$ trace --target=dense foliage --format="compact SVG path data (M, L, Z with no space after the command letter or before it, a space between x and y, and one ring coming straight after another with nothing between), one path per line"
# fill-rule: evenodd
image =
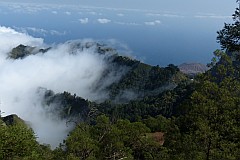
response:
M173 89L182 81L186 80L186 76L182 74L179 70L177 66L171 64L164 68L157 66L151 66L140 62L135 60L130 59L126 57L119 56L114 59L113 63L115 63L118 65L126 66L129 71L123 76L119 82L115 83L108 87L108 89L110 92L110 98L116 102L123 103L133 99L140 99L146 96L156 95L164 91Z
M117 57L114 63L125 65L130 67L130 71L119 82L109 87L111 94L111 99L102 103L94 103L66 92L59 94L55 94L50 91L45 91L45 106L49 107L51 103L58 101L61 109L59 113L62 118L73 117L76 123L76 127L70 132L66 140L54 150L50 150L48 146L41 145L36 142L36 137L33 132L25 123L15 116L11 117L0 117L0 159L54 159L58 160L65 159L73 160L78 159L95 159L99 160L112 159L137 159L141 160L150 159L165 159L188 160L192 159L221 160L235 160L240 159L240 68L238 56L240 51L239 36L239 8L234 15L235 24L225 24L224 29L218 32L218 38L223 50L215 50L213 61L208 65L212 68L205 73L197 76L194 80L186 80L179 72L176 66L170 64L167 68L154 67L123 57ZM132 89L142 94L137 99L120 103L116 99L121 90ZM175 83L177 86L161 90L164 84Z
M9 160L20 160L24 159L25 160L50 159L54 158L52 152L48 146L44 146L39 144L36 140L36 137L34 133L30 127L25 124L22 120L15 115L11 115L9 116L0 118L0 159Z

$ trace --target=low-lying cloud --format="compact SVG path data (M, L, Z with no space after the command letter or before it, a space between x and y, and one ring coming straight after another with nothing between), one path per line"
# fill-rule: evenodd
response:
M66 15L71 15L72 13L68 11L64 12Z
M89 19L87 18L83 18L79 19L80 23L83 24L87 24L89 21Z
M104 19L98 19L97 21L102 24L110 23L111 21L111 20L103 18Z
M122 13L118 13L117 16L122 17L125 15Z
M67 32L65 31L61 32L56 30L47 30L42 28L30 27L12 27L16 30L22 33L29 34L33 34L31 33L36 34L34 33L39 34L42 36L52 35L59 36L63 36L67 34Z
M161 21L159 20L154 20L156 21L145 22L145 25L153 26L161 24Z
M58 14L58 12L56 11L52 11L53 14Z
M193 16L196 18L207 19L205 18L216 19L231 19L232 17L231 16L221 15L210 14L207 14L203 15L197 15Z
M146 14L147 16L160 17L175 18L184 18L184 16L179 14L169 13L148 13Z
M53 148L57 146L67 135L71 128L66 126L66 120L59 119L57 115L50 114L41 104L43 96L38 92L38 88L41 87L52 90L56 93L66 91L90 100L96 101L107 97L109 95L104 90L104 88L120 78L123 71L112 69L110 74L102 80L102 75L106 69L111 68L108 56L112 54L98 54L95 47L85 48L78 45L86 43L85 41L72 41L53 46L45 53L40 53L28 56L22 59L13 60L8 58L8 54L12 48L21 44L25 45L34 46L38 48L46 47L42 38L35 38L6 27L0 27L0 100L1 104L0 109L5 115L12 114L16 114L29 123L35 132L38 138L38 141L42 143L50 143ZM100 86L97 90L93 88L100 83Z
M14 47L15 47L21 43L22 44L32 46L39 46L43 45L43 39L39 38L34 38L30 36L23 33L20 33L11 28L5 27L0 26L0 45L1 43L0 51L0 55L1 59L4 57L2 57L4 53L6 54L8 52Z

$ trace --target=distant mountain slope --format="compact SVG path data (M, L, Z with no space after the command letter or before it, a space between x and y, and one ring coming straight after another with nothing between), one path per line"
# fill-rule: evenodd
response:
M91 116L97 115L103 113L114 114L114 108L118 108L119 116L124 117L126 116L121 114L125 114L124 109L129 110L129 108L136 109L136 113L141 112L141 116L158 114L171 115L175 101L178 101L178 98L174 98L166 102L166 97L173 91L171 94L176 94L174 90L178 85L186 82L189 80L186 75L181 72L177 66L171 64L166 67L152 66L131 58L124 56L120 56L117 51L107 46L92 42L82 43L76 42L69 42L70 48L69 54L78 54L78 51L82 51L86 49L90 49L95 50L97 54L105 54L106 62L110 64L105 70L98 81L94 83L93 89L97 94L99 90L102 90L110 96L106 97L102 101L92 102L75 95L75 93L69 93L68 91L61 93L55 93L51 91L51 88L44 89L43 86L39 86L38 92L44 93L43 101L42 103L44 107L53 107L52 110L53 111L62 118L71 119L76 117L76 121L82 120L85 121ZM41 54L48 54L47 50L51 50L51 48L43 49L38 49L34 47L19 45L9 53L9 58L16 59L23 59L30 55ZM116 77L114 74L121 76L113 82L105 86L102 85L104 81L108 81L112 77ZM155 113L151 113L154 107ZM141 103L142 107L138 107Z
M134 59L124 56L120 56L116 50L110 47L94 42L83 42L85 43L77 42L67 42L70 46L71 51L68 53L73 54L78 54L78 51L82 51L86 49L93 49L97 54L106 54L107 63L111 63L110 67L105 70L102 76L98 82L96 82L93 91L95 90L104 89L102 85L102 81L108 81L109 77L113 76L117 77L116 74L122 77L117 80L112 84L105 86L105 91L109 92L109 96L111 100L118 102L128 102L129 100L140 99L146 96L150 96L157 95L162 92L166 90L171 90L177 86L181 82L187 79L185 75L180 72L177 66L172 65L172 64L166 67L153 66L146 64ZM22 59L30 55L40 54L44 53L47 54L47 51L52 49L50 48L42 49L34 47L20 45L12 49L8 56L12 59Z
M110 89L110 95L111 99L115 99L117 101L121 102L125 102L130 100L142 98L146 96L158 95L160 93L166 90L171 90L175 88L179 83L186 80L186 76L182 74L179 70L177 66L172 65L172 64L166 67L153 66L143 63L139 61L130 59L126 57L118 56L112 61L117 64L128 67L128 72L124 75L122 77L119 82L114 83L107 89Z
M208 70L208 67L206 65L199 63L184 63L182 64L181 64L178 66L181 72L182 72L189 75L195 75L199 73L203 73Z

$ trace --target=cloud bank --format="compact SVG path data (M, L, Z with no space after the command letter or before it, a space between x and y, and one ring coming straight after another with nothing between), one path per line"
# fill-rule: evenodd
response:
M16 31L13 29L7 27L1 26L0 27L0 45L1 43L0 52L0 56L2 60L3 53L7 53L8 52L14 47L15 47L21 43L22 44L32 46L39 46L43 44L43 39L39 38L34 38L30 36L23 33L20 33Z
M206 14L202 15L197 15L193 16L196 18L207 19L205 18L216 19L230 19L233 17L229 16L221 15L209 14Z
M29 34L33 33L40 34L42 36L52 35L59 36L63 36L67 34L67 32L66 31L62 32L55 30L47 30L42 28L30 27L12 27L16 30L22 33Z
M104 72L107 68L112 68L108 58L109 54L98 54L95 47L85 48L78 45L86 43L85 41L71 41L53 46L46 54L39 53L35 55L31 55L23 59L12 60L7 57L12 48L22 44L31 46L35 46L39 48L44 47L43 39L39 38L35 38L6 27L0 27L0 69L0 100L1 104L0 109L5 115L12 114L16 114L22 118L30 124L37 136L40 143L50 143L53 148L57 147L60 142L65 139L71 128L66 126L66 120L59 119L59 117L51 113L42 106L43 94L39 93L38 88L41 87L52 90L56 93L66 91L90 100L99 100L107 97L107 93L103 91L104 88L120 78L122 72L114 71L112 70L108 77L105 77L104 81L100 81ZM93 88L101 82L101 87L96 90Z

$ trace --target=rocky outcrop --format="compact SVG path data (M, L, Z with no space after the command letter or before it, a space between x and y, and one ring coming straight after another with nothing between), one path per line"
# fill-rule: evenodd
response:
M25 57L30 55L34 55L38 53L43 53L47 52L50 48L43 49L39 49L35 47L27 46L20 44L20 45L12 49L13 50L9 53L8 57L12 59L21 59L25 58Z
M184 63L178 66L180 70L180 71L188 75L193 75L193 76L197 74L206 72L209 68L205 65L200 63Z
M1 122L0 123L2 122L3 125L16 125L14 124L21 125L26 125L25 121L21 119L21 118L14 114L10 115L9 115L1 118Z

